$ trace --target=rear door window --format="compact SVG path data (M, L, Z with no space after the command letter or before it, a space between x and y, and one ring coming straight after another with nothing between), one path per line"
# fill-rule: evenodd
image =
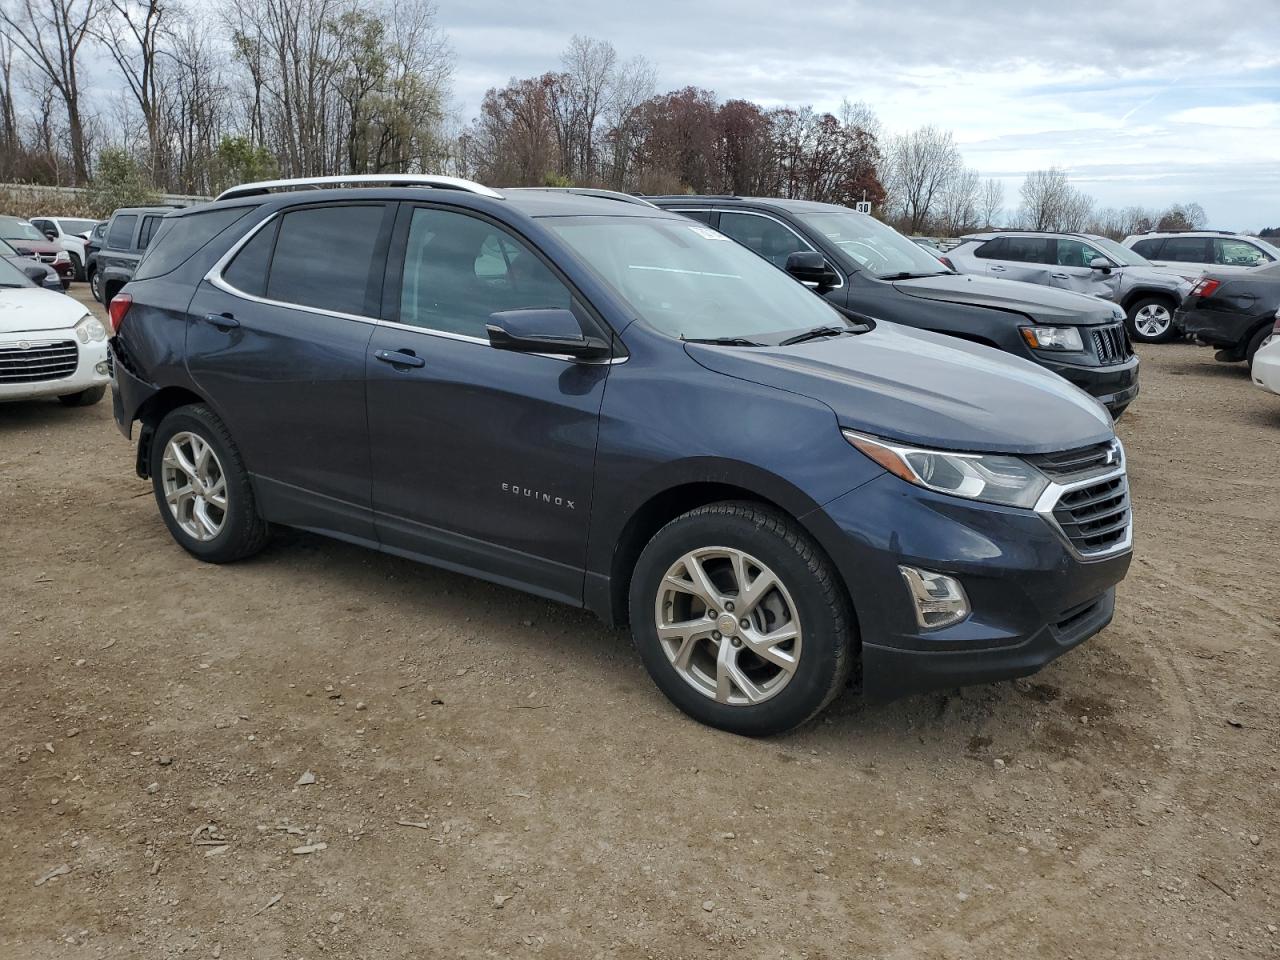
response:
M975 249L973 255L976 257L986 259L1005 259L1003 252L1005 248L1006 238L998 237L984 243Z
M722 211L720 215L719 230L780 268L785 268L789 255L795 252L813 250L812 246L788 227L770 218L755 214Z
M129 249L132 245L133 233L138 219L137 215L119 215L110 223L106 240L106 246L113 249Z
M1042 237L1005 237L1005 244L999 259L1017 262L1048 264L1052 262L1051 251L1051 239Z
M152 215L144 217L139 234L137 246L139 250L143 250L147 249L154 234L161 221L161 217Z
M370 282L375 253L386 208L385 203L315 207L287 212L282 217L267 280L266 297L272 300L360 316L369 316L374 311L370 305Z
M223 280L243 293L258 297L265 297L269 269L280 220L275 218L265 226L258 230L237 253L223 274Z
M1197 263L1206 263L1211 261L1207 254L1207 239L1198 237L1173 237L1165 240L1160 259L1167 261Z

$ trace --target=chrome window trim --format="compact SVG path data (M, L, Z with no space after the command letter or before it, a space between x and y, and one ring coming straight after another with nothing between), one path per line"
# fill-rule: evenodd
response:
M665 208L678 213L699 210L720 214L728 213L761 217L777 224L790 232L805 245L809 251L823 253L790 225L775 216L768 213L751 209L715 207L683 208L671 207ZM843 288L845 284L844 272L823 252L824 260L841 281L829 289L834 290ZM815 285L801 282L812 290ZM764 259L762 255L753 250L752 252ZM735 239L734 241L745 247L746 245ZM724 233L717 227L713 227L719 232Z
M1108 559L1130 550L1133 542L1133 509L1127 477L1125 452L1122 443L1117 439L1115 444L1119 459L1116 469L1065 484L1051 481L1039 498L1033 509L1058 535L1076 559L1087 562ZM1124 479L1124 494L1128 500L1128 520L1123 539L1115 545L1098 551L1081 551L1072 542L1054 515L1054 511L1063 495L1079 489L1116 478Z
M382 319L377 321L377 325L391 329L401 330L451 340L479 345L493 349L488 339L433 328ZM587 360L562 354L538 353L525 354L565 362L587 365L616 365L626 362L629 356L614 357L600 360Z

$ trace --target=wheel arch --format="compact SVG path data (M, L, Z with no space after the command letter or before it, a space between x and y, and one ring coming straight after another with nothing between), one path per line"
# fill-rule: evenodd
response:
M207 407L217 415L217 409L204 397L187 387L174 385L161 388L146 399L135 412L133 417L141 423L138 440L136 470L139 477L150 478L151 446L157 426L171 412L182 407L199 404Z
M1176 294L1164 289L1154 288L1139 288L1129 291L1120 304L1127 314L1136 303L1145 300L1159 300L1163 302L1173 311L1179 306L1179 299Z
M731 501L753 503L770 509L793 522L809 536L830 564L852 610L856 629L857 612L848 582L833 559L833 552L825 541L827 532L820 525L806 522L806 518L817 505L804 509L804 505L786 496L767 495L754 488L720 480L687 480L653 493L630 513L617 536L608 571L606 595L593 597L588 587L588 605L613 626L620 627L629 623L628 600L634 569L643 549L663 526L687 512L712 503Z

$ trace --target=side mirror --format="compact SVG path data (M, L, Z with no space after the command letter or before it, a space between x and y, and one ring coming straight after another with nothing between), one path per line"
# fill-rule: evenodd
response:
M565 355L584 360L602 359L611 355L610 345L600 338L584 336L578 321L571 310L560 308L547 309L524 309L496 312L491 314L486 328L491 346L496 349L524 353Z
M839 279L828 266L822 254L816 251L795 251L788 256L785 268L786 272L807 286L815 287L821 293L835 286Z
M57 241L57 233L52 230L44 230L44 235L50 242Z
M1096 257L1090 261L1089 265L1091 269L1100 271L1105 274L1111 273L1112 265L1110 261L1102 257Z

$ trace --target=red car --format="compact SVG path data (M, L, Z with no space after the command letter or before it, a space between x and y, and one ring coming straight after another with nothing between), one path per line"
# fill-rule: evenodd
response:
M73 265L68 253L57 244L49 241L40 231L27 221L12 216L0 216L0 237L16 249L20 256L29 256L45 264L57 272L64 290L69 289L73 276Z

